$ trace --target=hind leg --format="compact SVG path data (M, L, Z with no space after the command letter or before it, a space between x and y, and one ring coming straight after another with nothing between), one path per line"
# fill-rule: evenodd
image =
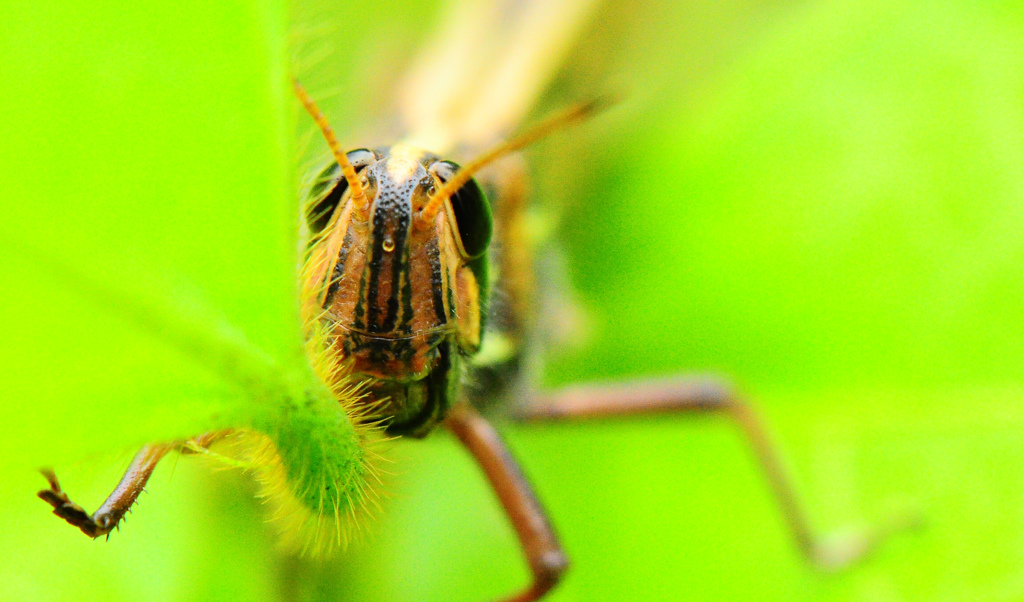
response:
M895 516L881 524L864 527L839 538L823 538L813 532L805 509L761 418L751 405L724 382L710 377L681 377L669 379L640 381L622 384L576 387L537 396L528 406L519 409L516 418L525 422L603 418L655 413L715 413L729 417L739 428L748 442L780 507L791 534L801 552L811 565L826 570L842 569L866 556L893 533L915 527L919 521L913 516Z

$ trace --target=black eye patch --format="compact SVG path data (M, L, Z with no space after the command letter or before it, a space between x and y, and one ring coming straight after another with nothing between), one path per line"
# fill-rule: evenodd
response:
M489 203L481 188L475 179L471 179L451 196L450 203L455 214L455 218L462 247L468 258L474 258L483 254L487 249L493 235L493 220ZM451 161L439 161L432 164L429 170L445 183L459 170L459 166Z
M317 177L314 185L310 190L306 216L307 223L312 233L317 234L325 228L344 194L348 189L348 183L342 176L340 166L335 162L331 162ZM357 149L345 153L349 161L357 172L370 165L378 159L372 151L365 149Z

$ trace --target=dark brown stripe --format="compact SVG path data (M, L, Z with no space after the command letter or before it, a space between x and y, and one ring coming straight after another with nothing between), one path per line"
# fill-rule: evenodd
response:
M434 308L438 324L446 324L449 319L444 309L443 284L442 271L439 251L436 238L432 238L428 243L426 251L431 270L431 289Z
M353 317L353 324L356 329L362 330L366 330L366 323L365 319L366 315L367 294L367 274L368 270L364 269L361 273L359 291L357 301L354 308Z
M346 231L337 261L334 267L323 307L326 308L331 304L340 287L340 282L344 275L347 261L354 239L350 228L346 225Z

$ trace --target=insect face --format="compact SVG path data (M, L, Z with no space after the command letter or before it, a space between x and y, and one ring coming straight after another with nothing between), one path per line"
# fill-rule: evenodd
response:
M390 398L381 417L393 418L391 431L430 426L443 416L457 387L461 357L474 353L479 345L481 324L481 299L486 296L485 255L490 236L490 212L478 185L472 181L443 202L443 210L427 217L422 212L457 167L423 151L400 145L379 152L353 151L347 154L357 171L363 199L356 196L344 178L335 175L330 185L314 189L308 221L316 233L309 249L305 287L314 291L320 313L340 358L352 362L352 372L366 383L374 399Z

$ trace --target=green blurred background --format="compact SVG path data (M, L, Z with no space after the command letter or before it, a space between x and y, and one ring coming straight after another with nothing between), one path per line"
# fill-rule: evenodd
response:
M1018 600L1024 598L1024 303L1024 12L1016 2L608 2L599 9L538 112L613 86L628 91L626 100L602 117L529 150L540 202L560 210L559 234L587 328L577 345L546 360L547 385L696 370L730 374L759 402L822 532L916 506L928 520L925 531L894 539L867 562L841 575L820 575L801 563L745 443L725 419L667 417L502 429L547 506L575 565L552 600ZM2 392L0 589L5 599L271 599L290 589L307 598L366 600L480 600L510 592L528 579L511 531L471 460L444 434L395 444L385 512L347 553L323 565L282 559L246 476L191 459L165 461L125 527L107 542L92 542L50 515L33 494L43 484L34 467L53 463L80 503L95 508L141 442L188 435L246 413L246 400L163 340L46 269L45 256L134 295L188 297L277 357L291 352L294 342L295 131L306 132L284 80L292 64L320 96L343 140L353 143L384 114L390 86L444 10L413 2L335 3L290 8L278 2L47 4L2 0L5 29L0 36L0 283Z

